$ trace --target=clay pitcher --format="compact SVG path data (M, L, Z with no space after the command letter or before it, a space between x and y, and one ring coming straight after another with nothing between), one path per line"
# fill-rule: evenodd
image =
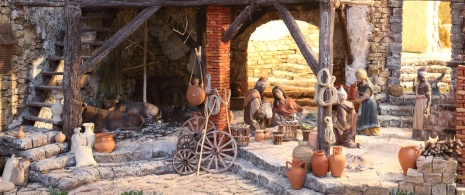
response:
M318 134L317 130L311 130L308 135L308 141L311 146L316 149L318 144Z
M193 85L189 85L186 95L188 102L193 105L199 105L203 103L205 99L205 93L201 86L200 87L199 82L198 80L194 80L194 84Z
M418 146L412 145L408 145L406 146L402 146L398 154L398 158L404 174L405 175L407 174L407 170L410 168L416 168L416 162L420 154L420 151Z
M299 159L295 158L293 160L292 158L292 163L288 161L286 161L286 167L287 175L291 185L294 190L298 190L302 189L305 181L306 171L307 167L306 163L300 161ZM291 168L290 170L288 164L291 164ZM302 167L305 163L305 167L303 169Z
M325 155L324 151L320 150L318 150L314 152L314 153L311 160L312 171L315 176L320 177L325 177L327 174L329 167L328 160L326 156Z
M298 159L305 163L306 163L307 168L306 171L309 172L310 172L311 168L310 162L311 162L312 157L315 150L307 141L299 141L299 145L293 149L292 155L293 157Z
M25 137L25 133L23 132L23 128L22 124L19 128L18 132L12 132L15 136L15 137L20 139L21 138Z
M55 140L57 143L61 143L65 142L66 138L66 137L62 132L61 130L59 133L55 135Z
M105 153L109 153L113 151L115 147L115 142L113 137L113 133L97 133L94 145L95 150L98 152Z
M345 157L342 153L342 146L333 146L333 153L329 158L329 163L332 176L337 178L342 176L346 162L346 158Z
M90 147L92 150L95 141L95 137L94 128L95 127L94 123L83 123L83 125L85 129L84 135L86 138L87 142L87 146L91 146Z
M264 130L256 130L255 133L255 141L260 142L262 142L263 141L265 137Z

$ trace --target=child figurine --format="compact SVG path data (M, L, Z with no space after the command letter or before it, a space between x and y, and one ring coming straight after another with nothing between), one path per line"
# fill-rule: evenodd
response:
M334 126L334 132L336 139L336 145L341 145L345 147L352 148L359 148L361 147L360 143L355 143L357 115L354 108L354 103L347 101L347 94L343 87L340 87L337 94L339 99L339 103L337 107L337 115Z

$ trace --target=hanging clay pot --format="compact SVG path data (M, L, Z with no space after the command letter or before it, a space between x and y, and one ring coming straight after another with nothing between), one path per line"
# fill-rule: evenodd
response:
M52 116L51 120L54 122L58 122L62 121L62 118L61 118L63 111L63 105L61 104L61 100L64 98L61 96L56 96L54 97L55 101L55 104L52 105L50 109L52 114Z
M311 130L308 134L308 140L309 144L314 148L317 149L318 143L318 134L317 130Z
M314 152L314 153L311 160L311 165L313 174L318 177L325 177L327 174L329 167L329 165L327 157L325 155L324 151L320 150L318 150Z
M333 153L329 158L329 163L332 176L337 178L342 176L346 162L346 158L345 157L342 153L342 146L333 146Z
M193 85L189 85L186 95L188 102L193 105L199 105L203 103L205 99L205 93L201 86L199 86L198 81L199 80L194 80L194 84Z
M59 133L55 135L55 140L57 143L61 143L65 142L66 138L66 137L62 132L61 130Z
M97 152L105 153L109 153L113 151L115 147L115 142L113 137L113 133L97 133L96 136L95 140L94 147Z
M303 162L296 158L295 157L292 161L292 163L288 161L286 161L286 169L288 178L290 182L291 186L294 190L298 190L302 189L305 181L306 171L304 170L308 169L306 167L307 165ZM288 166L290 164L292 165L291 169L290 170ZM305 165L304 169L303 167L302 169L302 165Z
M299 141L298 144L293 150L292 154L293 158L296 158L300 160L305 163L306 163L307 169L307 170L305 171L310 172L311 168L310 161L311 163L311 159L315 150L307 141Z
M255 133L255 141L260 142L262 142L263 141L265 137L264 130L256 130Z
M89 146L92 150L95 141L95 137L94 128L95 127L94 123L83 123L83 125L85 129L84 135L86 138L87 142L87 146Z
M12 132L15 136L15 137L20 139L21 138L25 137L25 133L23 132L23 128L22 124L19 128L18 132Z
M412 145L408 145L406 146L402 146L398 154L398 158L403 171L404 175L406 175L409 168L416 168L416 162L420 154L420 151L418 146Z

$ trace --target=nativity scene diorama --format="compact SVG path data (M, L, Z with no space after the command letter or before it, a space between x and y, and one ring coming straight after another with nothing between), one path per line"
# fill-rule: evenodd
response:
M101 180L111 180L131 176L174 174L179 177L190 175L233 173L250 180L277 194L465 194L464 97L465 91L465 7L462 2L381 0L331 0L325 1L291 0L236 1L224 0L200 1L93 1L89 0L47 1L12 0L0 3L0 70L1 76L0 175L0 193L19 194L31 184L79 193L76 189Z

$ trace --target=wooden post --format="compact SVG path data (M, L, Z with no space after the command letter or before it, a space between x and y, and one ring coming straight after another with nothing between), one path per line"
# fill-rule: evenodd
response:
M143 102L146 103L147 101L146 95L147 93L147 48L147 43L148 39L147 37L148 31L147 26L147 22L146 20L144 27L144 52L143 61L144 67L143 65L144 70L143 79L144 79L143 84Z
M320 0L320 20L319 43L319 62L320 70L324 68L328 68L332 76L333 70L333 45L334 23L335 10L334 5L334 0ZM327 147L325 139L325 130L327 126L324 121L325 116L331 116L331 110L332 106L324 106L318 105L318 150L324 150L326 155L329 155L329 147ZM328 89L324 96L324 100L328 100L330 95ZM323 78L325 82L325 80L331 78Z
M346 52L347 63L350 65L353 63L353 56L351 52L350 38L348 32L347 24L344 6L341 6L340 8L336 10L337 12L339 23L340 25L343 38L343 44L345 48Z
M63 79L64 97L63 120L63 133L69 138L74 134L73 129L82 123L82 103L80 89L80 80L79 69L81 54L80 20L82 14L79 7L71 6L67 6L65 9L65 14L66 34L64 44L64 68Z

